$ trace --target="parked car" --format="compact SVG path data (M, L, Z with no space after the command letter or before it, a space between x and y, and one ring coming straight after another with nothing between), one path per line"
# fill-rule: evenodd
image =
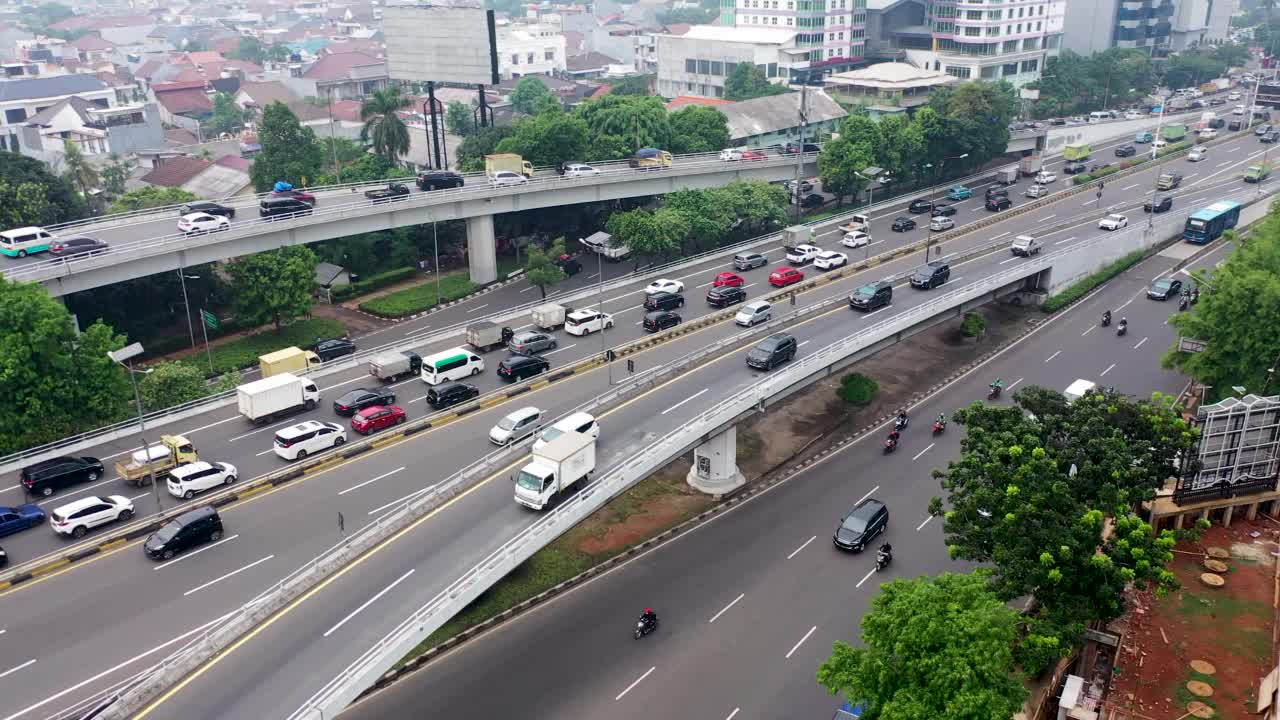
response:
M682 295L668 292L660 292L647 296L642 306L647 310L672 310L684 306L685 301Z
M745 301L747 297L746 291L743 288L734 286L712 287L708 292L706 299L709 305L719 308L725 307Z
M955 201L959 201L971 198L973 194L971 189L963 185L957 185L948 189L946 196L948 200Z
M990 211L1000 211L1008 209L1012 207L1012 201L1006 196L994 196L986 199L985 208Z
M823 270L832 269L846 265L848 261L848 256L843 253L832 251L822 251L815 257L814 262L815 267Z
M1116 147L1114 152L1116 157L1130 157L1136 155L1137 149L1131 144L1125 144Z
M684 290L684 285L681 281L668 279L664 278L660 278L652 282L644 288L644 292L647 296L659 293L682 293Z
M430 170L421 172L417 175L416 182L419 189L425 191L463 187L465 183L464 177L457 172L446 170Z
M0 536L12 534L43 523L46 517L45 511L36 504L24 504L16 507L6 506L0 506Z
M333 339L319 340L312 346L312 350L315 352L322 362L327 362L334 359L355 353L357 349L356 344L348 340L347 339Z
M658 332L678 325L682 320L681 316L671 311L654 311L646 314L643 319L642 324L645 331L650 332Z
M364 435L405 422L407 418L405 412L400 406L392 405L379 405L366 408L355 414L352 419L351 426L354 431Z
M1153 282L1147 291L1147 296L1152 299L1166 301L1172 297L1177 297L1181 291L1182 285L1180 280L1169 278L1160 278Z
M131 500L123 496L114 495L105 497L91 496L79 499L54 509L49 518L52 529L59 534L80 538L85 536L90 529L114 522L126 522L134 516L134 506ZM2 524L4 511L0 508L0 524Z
M916 223L914 219L903 216L894 219L891 226L891 230L897 232L903 232L915 229Z
M20 474L20 482L29 494L48 497L56 491L78 484L94 482L105 474L102 462L94 457L61 456L45 460L23 468Z
M76 237L59 238L51 242L49 248L49 253L54 256L61 257L96 254L106 251L109 246L106 242L86 236L74 236Z
M764 266L768 264L768 260L765 255L755 252L735 254L733 261L735 269L742 271Z
M918 198L910 203L908 207L909 214L919 214L928 213L932 211L935 203L930 199L926 198Z
M539 331L522 331L514 334L507 344L508 349L515 353L524 354L533 354L556 349L557 341L553 335Z
M395 395L393 391L387 388L377 388L372 390L363 388L357 388L344 394L333 402L333 409L338 416L350 417L359 411L369 407L395 403Z
M784 266L776 269L770 274L768 279L771 286L776 287L785 287L802 281L805 277L803 273L793 268Z
M750 367L763 370L770 370L794 358L798 349L798 344L794 336L784 333L779 333L765 338L746 354L746 364Z
M508 445L519 441L537 431L541 424L543 416L543 411L536 407L531 406L518 409L505 416L490 430L489 437L490 441L497 445Z
M566 315L564 329L567 334L578 336L584 336L593 332L606 330L613 327L614 322L611 314L589 310L576 310Z
M1171 195L1161 195L1156 200L1153 207L1152 199L1148 198L1144 203L1144 211L1159 213L1167 211L1172 208L1173 198Z
M814 245L802 244L789 249L786 254L786 260L791 263L797 265L803 265L815 259L822 250Z
M912 287L923 289L931 289L947 282L950 275L950 267L946 262L939 260L930 262L917 268L910 277L909 281Z
M720 272L713 278L712 287L716 288L723 287L740 287L744 285L745 281L743 277L731 272Z
M867 498L856 505L847 515L842 518L833 536L833 544L840 549L860 552L871 544L873 539L886 529L889 517L887 506L882 502L873 498Z
M211 463L206 461L198 461L178 467L169 472L169 477L166 483L167 489L170 495L188 500L193 498L195 494L218 486L232 484L237 480L238 474L235 466L224 462Z
M230 222L227 217L211 215L204 213L192 213L179 219L178 229L188 235L229 230Z
M310 420L279 430L274 437L273 449L276 455L286 460L302 459L312 453L319 452L343 445L346 440L346 429L335 423Z
M803 197L800 204L802 208L809 209L820 207L826 203L826 199L820 194L814 193Z
M1121 214L1110 214L1100 220L1098 226L1101 229L1113 231L1127 227L1128 223L1127 217Z
M855 248L864 247L870 244L870 237L866 232L860 231L854 231L845 233L840 243L848 248Z
M498 363L497 373L502 379L513 382L546 372L550 369L549 361L542 357L530 355L513 355Z

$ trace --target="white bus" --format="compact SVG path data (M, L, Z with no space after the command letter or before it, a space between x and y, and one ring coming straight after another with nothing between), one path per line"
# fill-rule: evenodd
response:
M443 351L427 357L422 360L421 374L422 379L426 384L434 386L446 381L457 380L483 372L484 368L483 359L474 353L460 347Z

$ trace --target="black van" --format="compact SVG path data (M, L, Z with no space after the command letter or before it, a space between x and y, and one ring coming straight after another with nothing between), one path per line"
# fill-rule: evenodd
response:
M19 481L29 494L48 497L56 491L74 485L95 481L104 475L104 467L101 461L92 457L81 457L65 456L46 460L22 469Z
M144 544L144 552L152 559L167 560L172 558L175 554L208 542L215 542L221 539L223 534L223 526L217 510L211 506L203 506L187 512L168 522L147 538Z
M289 197L273 197L263 199L260 203L260 216L265 218L288 217L299 215L311 214L313 207L309 204L297 198Z
M479 389L469 384L458 382L450 382L433 387L428 390L426 399L428 404L435 409L441 409L467 401L480 395Z
M869 311L888 305L892 299L892 284L887 281L876 281L860 287L851 294L848 300L851 309Z

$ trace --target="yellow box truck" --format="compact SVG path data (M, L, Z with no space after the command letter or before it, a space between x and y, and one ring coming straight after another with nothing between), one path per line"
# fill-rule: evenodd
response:
M321 364L319 356L315 352L303 350L297 347L291 347L263 355L258 358L262 377L264 378L283 373L301 372Z
M1066 144L1063 154L1066 161L1081 161L1089 158L1091 151L1089 144L1085 143Z
M530 162L524 160L519 154L506 154L485 155L485 168L486 174L492 177L496 171L507 171L521 174L528 178L533 178L534 170Z

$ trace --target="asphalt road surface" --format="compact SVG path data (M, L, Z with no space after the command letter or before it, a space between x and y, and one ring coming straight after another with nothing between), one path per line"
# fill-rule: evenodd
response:
M518 705L521 718L695 719L828 718L839 703L815 682L815 671L838 639L858 643L859 623L882 581L970 568L947 559L940 520L927 516L928 499L942 492L929 473L957 456L964 429L956 424L941 436L930 436L929 419L984 397L986 384L999 375L1014 389L1034 384L1061 390L1080 377L1144 398L1154 391L1177 393L1186 383L1178 374L1160 369L1159 358L1177 335L1165 322L1177 303L1149 301L1142 294L1148 283L1176 261L1156 255L1005 352L911 410L915 421L895 455L883 455L877 430L760 497L471 642L342 713L341 720L405 720L421 717L424 706L439 717L503 717ZM874 573L874 553L850 554L833 548L830 537L845 510L869 495L887 502L892 519L882 540L894 544L894 563L881 574ZM644 606L654 606L662 621L658 632L637 642L629 633ZM1132 332L1124 338L1097 326L1097 317L1108 308L1129 318ZM1225 253L1215 250L1195 266L1219 260Z
M129 676L171 651L199 628L234 609L338 540L337 513L344 513L348 530L416 492L430 487L488 450L487 429L516 405L504 404L383 448L225 509L226 540L160 566L146 561L134 542L0 595L6 642L0 649L0 683L13 710L0 720L38 716L69 704ZM505 472L500 472L305 599L306 612L288 611L165 701L151 717L270 717L287 715L378 637L535 517L514 504ZM671 427L697 414L710 402L752 382L756 375L733 353L631 401L602 418L599 467L602 472ZM209 460L230 460L240 468L242 481L281 464L270 451L271 428L251 429L235 416L183 427ZM1010 235L1070 222L1043 237L1050 248L1096 236L1099 210L1072 201L1012 219L947 244L948 253ZM1227 195L1242 198L1254 189L1236 180L1240 165L1257 149L1250 138L1213 150L1224 166L1189 181L1180 195L1190 208ZM893 305L869 317L838 309L792 328L805 353L847 335L850 323L874 322L932 296L901 288ZM607 371L600 369L520 398L558 414L607 388ZM640 367L653 367L735 331L721 323L635 356ZM799 296L800 306L847 293L862 282L910 269L919 258L906 258ZM1000 251L953 267L951 289L1004 269L1017 260ZM48 528L37 528L4 541L16 561L54 547ZM635 292L619 295L619 325L605 340L637 335L639 284ZM420 380L409 380L398 389L412 417L422 413ZM108 480L102 486L54 496L44 504L53 507L89 492L121 492L119 481ZM561 354L599 351L578 347L562 336ZM357 614L374 591L397 586ZM1185 211L1160 216L1165 225L1180 224ZM689 287L689 316L694 316L699 291ZM1152 172L1124 179L1150 187ZM20 494L8 488L0 502L20 502ZM1115 200L1126 207L1142 198L1130 193ZM704 283L723 266L715 266L700 275ZM748 279L759 283L765 270L755 270ZM333 381L348 389L361 379ZM140 514L148 512L144 497L138 497ZM971 218L986 212L967 208Z

